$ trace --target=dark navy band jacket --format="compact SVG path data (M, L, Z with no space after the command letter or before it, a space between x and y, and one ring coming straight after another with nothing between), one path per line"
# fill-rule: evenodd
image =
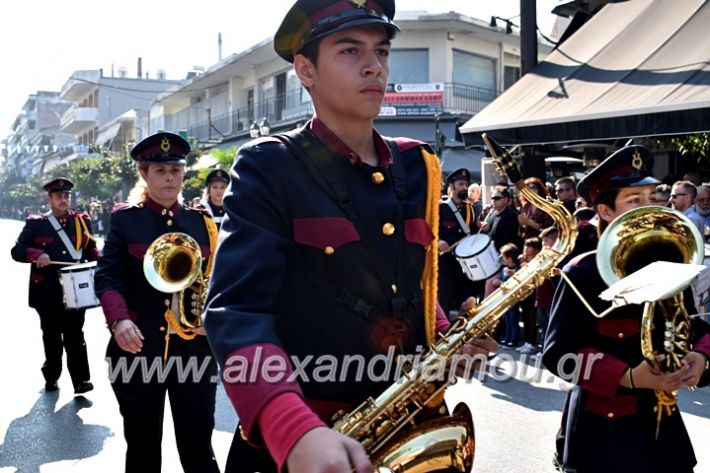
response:
M629 366L634 367L643 361L640 342L642 306L632 305L616 309L600 320L593 316L565 282L561 281L555 294L544 348L543 363L550 371L564 378L575 372L575 387L569 392L563 415L562 438L558 445L558 454L567 468L574 468L579 472L690 472L696 462L691 443L678 410L662 419L658 441L655 440L656 416L654 409L657 401L654 391L649 389L630 389L617 385ZM578 256L563 269L598 314L610 304L597 296L607 288L597 270L595 251ZM695 319L694 350L710 356L710 336L705 323ZM574 361L569 355L583 355ZM707 383L707 371L700 382ZM653 335L663 335L658 330Z
M46 214L30 215L11 252L13 259L19 262L34 262L42 254L46 252L52 261L75 262L58 234L54 229ZM29 288L29 307L63 307L63 294L59 277L59 269L63 266L51 264L39 269L34 263L31 268ZM69 212L66 216L57 219L64 229L67 236L76 249L77 235L77 224L81 235L82 262L98 260L98 253L95 241L84 235L84 229L79 219L83 220L90 235L91 233L91 218L87 213Z
M110 228L95 275L95 287L109 327L116 320L131 318L145 337L143 348L139 355L150 357L163 357L164 337L167 325L164 315L167 301L171 301L172 296L154 289L147 281L143 269L143 258L150 244L158 237L169 232L183 232L193 237L199 244L204 266L210 254L209 236L204 221L205 211L196 210L177 203L168 209L164 208L148 198L145 203L135 205L119 204L111 215ZM122 352L111 337L108 351L128 356L128 352ZM190 343L198 344L205 337L199 336ZM205 354L209 353L205 339Z
M425 222L427 175L421 151L427 144L405 139L386 140L372 130L380 165L367 166L315 117L305 128L309 153L326 157L351 202L354 220L340 206L328 180L309 158L276 138L255 140L241 148L231 172L231 182L224 199L225 214L208 300L205 323L210 341L221 365L226 388L246 432L250 432L263 407L278 394L294 392L308 400L354 404L380 392L395 373L384 373L385 361L370 375L357 376L357 362L344 371L344 356L360 357L366 362L389 353L412 353L425 344L420 281L424 267L425 247L431 243L434 235ZM238 379L238 362L246 360L251 370L268 360L272 360L271 380L264 379L264 370L250 371L248 379ZM278 377L280 358L293 379ZM402 194L398 199L395 175L400 175Z
M219 230L225 214L223 206L218 206L214 204L211 201L207 200L203 203L205 207L212 217L216 224Z
M439 240L445 240L450 246L466 236L455 214L447 202L449 200L442 200L439 205ZM469 229L471 234L475 234L477 230L473 208L469 203L465 203L458 208L462 219L465 223L468 211L470 216Z

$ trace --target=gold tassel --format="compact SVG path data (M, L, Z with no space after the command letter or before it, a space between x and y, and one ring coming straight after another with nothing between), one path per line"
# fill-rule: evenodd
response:
M425 264L421 281L424 303L425 329L427 344L434 343L436 326L437 283L438 277L438 248L439 206L441 182L441 170L438 157L422 147L422 153L427 173L427 196L425 212L425 220L433 234L433 241L426 247Z
M78 216L74 218L75 228L76 238L75 243L76 251L80 250L82 246L82 234L79 221L82 219Z
M167 362L168 350L171 332L171 327L179 337L184 340L193 340L197 335L190 329L184 329L180 324L175 314L170 307L171 302L166 300L165 304L166 306L166 310L164 314L165 319L168 325L166 328L164 355L164 362Z

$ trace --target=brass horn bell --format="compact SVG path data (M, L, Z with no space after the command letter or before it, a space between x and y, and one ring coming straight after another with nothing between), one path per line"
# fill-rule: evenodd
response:
M191 328L201 325L201 318L197 315L194 321L188 321L183 306L183 291L193 286L197 286L194 290L200 299L206 286L201 270L203 259L199 245L195 239L187 234L179 232L170 232L162 235L154 240L146 251L143 262L144 275L151 286L159 291L170 294L179 292L179 309L180 323L185 326ZM201 309L193 312L201 313Z

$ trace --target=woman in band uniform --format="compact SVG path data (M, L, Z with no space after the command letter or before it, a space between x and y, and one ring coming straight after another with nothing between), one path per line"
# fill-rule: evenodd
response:
M143 260L149 245L157 238L169 232L184 232L196 240L202 253L204 270L212 254L216 232L214 223L206 212L184 206L179 200L185 172L185 156L190 152L189 144L178 135L162 132L146 138L132 150L131 156L137 161L141 179L132 193L128 204L121 204L114 209L103 253L96 272L96 289L112 335L107 350L111 381L124 421L124 431L127 447L125 472L134 473L159 473L161 469L161 446L165 396L169 396L179 455L185 473L214 473L219 471L211 445L214 418L216 385L216 366L202 328L186 329L177 322L177 294L167 294L154 289L144 275ZM192 307L189 300L185 300L186 311ZM192 294L188 289L185 299Z

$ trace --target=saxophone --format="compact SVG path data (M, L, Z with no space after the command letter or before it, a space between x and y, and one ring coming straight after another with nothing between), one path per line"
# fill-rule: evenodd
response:
M336 420L333 429L358 441L363 445L379 473L419 473L444 470L466 472L472 469L475 444L472 416L465 403L459 403L449 414L444 402L444 391L456 381L452 373L457 355L466 343L491 331L506 311L528 296L549 276L558 272L556 265L571 251L577 235L577 228L570 214L561 203L541 197L524 185L523 177L512 156L484 133L483 139L501 171L506 174L528 201L550 214L558 227L558 238L554 246L543 250L525 267L517 272L478 305L454 322L447 332L427 348L417 363L410 363L404 374L375 399L369 398L355 409ZM444 376L429 376L443 371Z

